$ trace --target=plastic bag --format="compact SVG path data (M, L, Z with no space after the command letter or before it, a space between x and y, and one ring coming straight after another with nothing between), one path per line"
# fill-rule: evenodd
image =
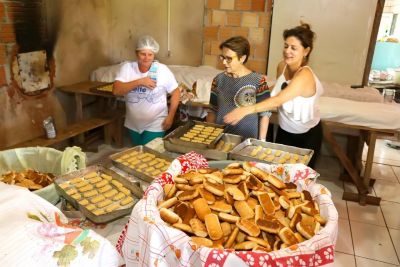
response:
M14 171L19 172L28 169L32 169L44 173L50 173L56 176L68 173L77 170L82 169L86 167L86 154L78 147L67 147L63 152L53 148L41 147L29 147L25 148L17 148L0 152L0 175L9 171ZM34 193L44 198L53 204L58 203L59 197L55 189L54 184L52 184L44 188L34 191Z

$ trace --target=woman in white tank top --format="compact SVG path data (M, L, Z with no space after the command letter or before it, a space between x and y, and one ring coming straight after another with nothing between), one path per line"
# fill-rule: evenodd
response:
M308 61L313 48L313 42L315 35L308 24L300 24L302 25L284 31L283 36L284 40L283 59L278 65L277 70L277 81L271 93L271 97L255 105L238 108L227 114L224 118L224 123L236 124L244 117L250 114L269 110L278 109L279 125L277 136L275 142L283 144L312 149L314 150L314 155L309 165L313 167L321 146L322 140L322 129L320 121L320 116L318 104L318 100L323 91L321 83L308 65Z

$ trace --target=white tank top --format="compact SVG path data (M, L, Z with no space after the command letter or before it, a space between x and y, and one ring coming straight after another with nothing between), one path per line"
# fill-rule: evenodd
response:
M316 88L316 93L310 97L306 97L298 96L291 100L284 103L278 109L279 126L287 132L299 134L304 133L318 124L320 120L320 113L318 104L318 100L323 92L323 88L321 83L314 73L310 67L304 66L310 69L313 74L315 80ZM286 67L286 65L282 73L278 78L274 87L271 93L271 96L276 96L281 90L282 84L286 82L288 85L290 82L290 80L286 81L284 74Z

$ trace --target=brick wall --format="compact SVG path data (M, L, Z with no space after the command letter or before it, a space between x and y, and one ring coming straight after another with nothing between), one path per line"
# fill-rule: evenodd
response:
M213 66L223 70L223 64L217 59L220 53L219 44L233 36L240 35L246 37L249 41L251 46L250 57L245 66L259 73L266 73L266 68L268 52L272 4L273 0L205 0L206 8L204 21L203 40L203 64Z
M10 69L12 57L16 52L28 52L43 49L44 38L45 34L44 19L41 14L42 10L42 0L16 0L12 1L0 0L0 86L10 85L11 77Z
M0 150L12 145L43 135L42 120L48 116L53 116L59 126L65 125L65 115L55 95L52 91L48 91L36 96L27 96L13 83L11 67L16 58L17 53L29 52L43 49L46 18L42 16L44 7L43 0L0 0L0 134Z

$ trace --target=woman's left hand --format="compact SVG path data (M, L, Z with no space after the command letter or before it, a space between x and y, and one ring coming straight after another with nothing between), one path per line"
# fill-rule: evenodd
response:
M173 118L171 118L167 116L163 122L162 125L163 130L165 131L171 128L171 127L173 123Z
M237 108L230 112L226 115L224 117L224 122L228 124L236 125L242 119L249 114L251 114L251 112L249 108L252 108L252 106L247 106L249 107L243 107Z

